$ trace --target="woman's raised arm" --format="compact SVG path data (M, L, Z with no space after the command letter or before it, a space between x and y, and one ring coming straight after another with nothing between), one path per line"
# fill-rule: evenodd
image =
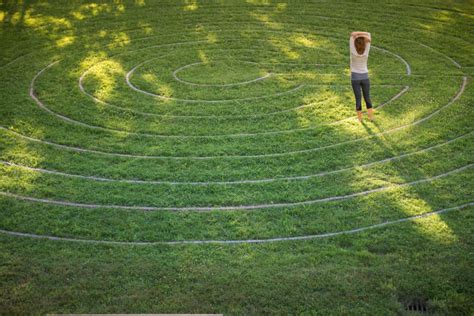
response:
M360 37L365 37L369 39L371 39L371 34L367 32L352 32L351 35L351 37L355 37L353 38Z

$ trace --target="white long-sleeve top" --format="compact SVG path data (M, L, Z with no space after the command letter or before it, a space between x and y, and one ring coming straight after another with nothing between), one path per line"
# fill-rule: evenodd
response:
M356 49L355 46L355 39L351 36L349 41L350 55L350 68L351 72L358 73L368 73L367 62L369 54L370 48L370 43L366 43L365 51L364 51L362 55L358 54ZM369 34L369 39L370 37L370 32Z

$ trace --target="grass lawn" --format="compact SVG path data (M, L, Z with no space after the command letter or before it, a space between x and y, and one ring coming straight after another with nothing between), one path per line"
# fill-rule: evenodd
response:
M412 315L411 308L433 315L472 315L474 311L474 132L473 43L474 5L470 0L321 1L271 0L145 0L104 2L80 1L0 1L0 315L60 313L184 313L344 315ZM361 30L373 34L369 65L375 121L357 122L350 80L348 49L349 33Z

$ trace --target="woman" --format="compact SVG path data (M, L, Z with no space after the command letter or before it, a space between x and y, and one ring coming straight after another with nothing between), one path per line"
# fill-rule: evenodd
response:
M349 45L350 49L350 58L351 82L356 101L356 106L357 116L360 122L362 122L361 88L367 109L369 118L372 122L373 118L373 113L372 104L370 100L370 83L368 73L367 62L370 48L371 38L370 33L364 32L355 32L351 33Z

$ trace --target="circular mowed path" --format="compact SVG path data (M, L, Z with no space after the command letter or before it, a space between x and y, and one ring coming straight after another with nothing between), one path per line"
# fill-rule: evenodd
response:
M351 10L340 9L335 3L323 2L272 5L252 2L220 5L177 5L155 6L164 12L158 16L151 6L117 7L105 18L93 13L102 7L79 7L73 23L56 16L40 16L29 22L35 36L26 31L13 35L0 61L0 178L0 233L14 236L75 242L138 245L200 243L247 243L291 241L351 234L443 213L473 210L473 183L472 42L451 30L440 8L410 5L411 16L397 16L397 8L407 10L407 4L381 4L366 22L353 20ZM373 37L369 63L376 122L357 122L349 76L348 38L351 31L368 30ZM453 10L461 27L469 28L469 15Z

